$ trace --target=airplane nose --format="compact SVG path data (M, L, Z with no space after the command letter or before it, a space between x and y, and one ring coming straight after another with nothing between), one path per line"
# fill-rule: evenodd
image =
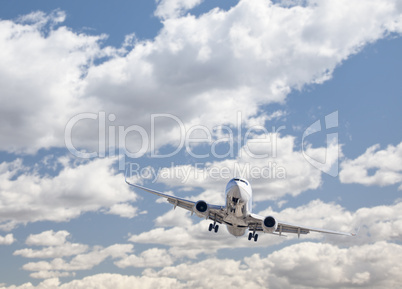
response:
M231 197L239 200L243 200L243 201L247 198L247 194L242 187L237 184L233 184L229 191Z
M235 186L234 184L230 190L231 196L235 198L239 198L237 199L241 198L241 193L240 188L236 183Z

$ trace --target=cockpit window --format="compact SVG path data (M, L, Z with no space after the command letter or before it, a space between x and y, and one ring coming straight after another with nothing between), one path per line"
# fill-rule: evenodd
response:
M238 178L234 178L235 181L239 181L245 183L247 186L248 184L249 183L244 180Z

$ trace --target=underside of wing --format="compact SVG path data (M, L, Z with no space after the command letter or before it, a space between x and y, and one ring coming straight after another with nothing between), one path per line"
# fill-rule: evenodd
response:
M164 198L166 198L168 202L175 207L173 208L180 207L189 211L193 214L194 212L198 216L202 218L210 219L219 223L222 223L223 217L224 207L216 205L209 204L204 201L200 201L196 202L188 200L171 195L170 195L154 190L135 184L129 183L126 178L126 184Z
M282 232L296 233L299 234L307 234L311 231L315 232L331 234L340 235L350 236L354 236L356 234L345 232L343 232L331 230L317 228L292 224L283 222L278 222L278 225L279 229L282 228Z
M354 236L356 234L350 233L337 231L317 228L307 226L303 226L286 222L279 221L272 217L271 216L265 217L254 214L250 214L248 221L250 231L257 232L261 231L265 233L277 234L281 235L284 233L293 233L298 235L298 236L310 233L311 231L315 232L331 234L340 235L350 236Z

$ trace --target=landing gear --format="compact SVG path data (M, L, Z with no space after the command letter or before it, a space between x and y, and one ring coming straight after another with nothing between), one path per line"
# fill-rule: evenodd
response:
M209 229L207 230L212 231L213 229L215 233L217 233L219 228L219 225L216 224L216 222L215 220L213 224L212 222L209 226Z
M248 240L251 241L249 240L254 239L255 242L257 242L258 238L258 234L255 234L255 232L252 233L251 231L248 236Z
M215 230L213 231L216 233L217 233L219 228L219 225L215 224L212 224L212 222L209 226L209 231Z
M258 234L256 234L257 226L259 224L254 224L254 227L252 232L249 232L248 238L249 242L251 239L255 239L254 240L256 243L258 239ZM250 227L252 227L251 225Z

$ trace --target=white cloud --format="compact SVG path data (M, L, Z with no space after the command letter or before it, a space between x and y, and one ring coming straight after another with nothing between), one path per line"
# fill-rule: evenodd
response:
M272 215L280 220L292 223L303 224L311 227L332 229L337 231L352 232L359 229L357 237L344 237L315 233L311 233L306 237L311 238L324 238L328 241L334 244L340 244L352 246L358 244L360 245L383 241L394 241L399 240L402 236L402 218L398 212L402 209L402 202L396 202L395 204L387 206L381 205L368 208L361 208L354 212L351 212L340 206L332 203L325 203L319 200L313 200L307 204L296 208L286 208L276 213L270 208L258 213L262 215Z
M296 288L305 286L318 287L334 287L351 288L364 286L369 287L378 288L382 286L388 287L401 282L402 280L392 272L388 278L383 275L381 275L389 270L396 272L394 266L398 267L395 261L401 250L399 245L380 242L372 245L368 245L352 247L348 249L342 249L332 245L324 244L303 243L288 247L273 253L269 257L270 268L272 268L271 273L276 278L285 282L292 287ZM309 268L310 274L305 274L305 268ZM394 250L399 252L393 255ZM387 260L382 258L386 256Z
M178 208L174 210L169 210L169 211L160 216L155 219L155 225L158 227L179 227L184 228L192 225L193 224L192 219L188 217L188 212L185 210ZM166 200L163 201L166 203Z
M131 262L135 256L129 254L133 252L133 244L115 244L105 248L98 246L94 246L91 248L87 245L83 244L67 242L66 238L71 234L66 231L44 231L43 233L27 236L26 245L40 246L44 247L36 250L29 248L16 250L13 255L19 255L26 258L53 259L48 261L30 262L24 265L22 269L34 272L29 275L33 278L41 279L59 277L76 276L74 271L85 270L89 270L103 262L108 258L116 260L116 264L122 264L121 267L131 266ZM151 250L148 252L142 252L137 261L142 263L145 267L148 264L156 264L158 257L170 257L163 252L156 250ZM171 261L168 263L161 261L160 264L171 264Z
M66 17L66 16L65 12L59 10L55 10L48 15L41 11L36 11L29 14L18 17L17 22L21 24L33 24L39 27L42 27L48 24L53 25L64 22Z
M75 274L70 272L66 272L50 271L40 271L38 272L32 273L29 275L33 278L40 279L49 279L62 277L66 277L75 276Z
M25 223L43 220L58 221L66 221L79 216L82 212L94 211L104 208L110 208L117 204L136 200L136 195L125 185L123 174L117 174L112 167L116 159L106 158L80 163L75 163L70 159L62 163L62 170L55 176L42 176L26 167L18 160L10 163L4 162L0 165L0 224L6 226L10 224L14 226L19 223Z
M131 51L124 53L124 49L100 48L100 42L104 36L91 36L75 33L67 28L55 25L65 18L61 12L47 16L40 13L28 16L31 22L17 23L5 20L0 21L0 44L2 48L0 74L0 94L2 105L0 113L0 133L9 136L0 144L0 149L12 152L34 152L41 148L64 147L64 130L68 120L79 113L105 111L116 115L115 121L106 121L106 125L121 125L125 128L135 123L150 132L150 113L169 112L178 117L187 128L201 123L210 128L220 124L236 125L236 111L241 107L245 124L249 118L258 118L259 106L271 103L283 103L287 94L293 89L312 83L320 83L331 77L333 70L351 55L356 53L365 45L382 38L389 34L401 32L401 8L394 0L348 1L311 1L302 6L283 7L264 0L250 1L240 1L228 11L215 9L198 17L190 15L163 20L163 27L154 39L135 43ZM82 121L74 128L73 145L92 151L99 148L97 119ZM177 143L178 135L177 123L169 120L158 124L158 128L163 134L156 133L156 148L167 143ZM159 3L158 10L170 15L192 8L201 1L166 0ZM138 135L130 134L127 147L132 150L138 146ZM92 64L94 59L106 55L113 56L99 65Z
M286 221L339 230L345 230L358 223L364 224L358 238L340 237L327 237L328 244L303 242L276 250L265 257L255 254L242 260L220 259L211 256L221 249L230 249L272 246L292 237L280 238L276 236L262 234L257 243L250 242L245 238L233 238L222 227L217 235L207 231L207 220L192 224L188 213L183 211L170 211L156 220L162 225L166 215L168 221L167 225L173 226L178 224L168 220L175 213L181 212L177 217L187 219L182 224L172 228L159 228L131 237L130 241L149 244L160 244L170 249L151 248L134 255L132 244L117 244L104 248L96 246L86 253L80 253L67 260L53 256L25 254L19 254L25 257L54 258L50 261L29 262L21 268L31 272L31 278L53 278L53 288L80 288L84 286L98 288L103 280L107 279L118 288L126 288L125 276L117 275L96 275L62 284L55 277L75 276L75 270L89 270L103 262L108 258L115 259L114 264L121 268L134 267L147 268L141 277L132 277L154 285L167 281L179 288L199 287L206 288L212 284L227 284L228 280L241 289L247 284L257 288L276 287L280 288L331 287L353 288L361 286L379 288L401 283L399 263L401 249L400 245L385 242L399 240L402 235L400 212L402 203L397 203L391 206L382 206L360 209L353 213L348 212L338 205L324 203L318 200L297 208L288 208L276 213L270 208L260 214L269 214ZM69 244L66 240L69 232L61 231L57 232L46 231L28 237L26 243L39 246L51 246L43 249L57 248ZM195 259L199 253L207 254L207 260L175 263L181 258L188 257ZM45 288L42 281L37 287L27 284L16 287L0 287L1 288ZM324 235L311 232L311 236L302 236L302 240L308 238L322 238ZM310 276L305 275L305 268L309 268ZM150 267L165 267L157 270ZM310 279L311 275L320 277ZM47 242L45 236L50 236Z
M264 216L272 215L280 221L313 227L354 233L360 226L360 230L357 237L336 236L312 232L307 235L302 235L300 239L311 239L320 240L324 239L331 244L349 246L369 244L375 242L399 240L402 236L402 218L399 213L402 208L402 202L389 206L380 206L359 209L355 212L350 212L338 205L330 203L325 203L319 200L314 200L307 204L296 208L286 208L276 213L271 207L258 213ZM298 235L288 234L287 239L268 234L260 233L258 242L249 242L245 236L237 238L230 235L222 224L217 234L208 231L208 225L211 221L200 220L194 216L190 219L190 213L178 210L170 211L156 219L157 228L130 237L129 241L136 243L166 245L170 247L169 253L176 258L184 257L195 258L201 253L213 254L222 249L230 249L256 247L267 247L296 239Z
M56 274L65 274L65 271L70 271L89 270L103 262L108 258L117 259L126 258L128 253L132 252L133 248L133 244L115 244L105 248L98 246L94 247L90 252L83 254L79 254L75 256L68 262L61 258L56 258L49 262L48 261L30 262L22 266L22 269L29 271L35 271L30 276L34 278L41 278L41 276L46 278L56 272Z
M354 232L356 226L359 221L363 221L356 217L359 211L353 213L348 211L339 205L332 203L325 203L320 200L313 200L307 204L294 208L284 208L283 210L276 212L270 207L258 213L259 214L265 216L272 215L280 221L303 225L318 228L323 228L331 230L347 232ZM329 235L315 233L311 233L306 237L311 238L318 238L329 237ZM356 241L355 238L334 237L334 242L342 240L350 240L352 243ZM370 221L367 225L373 225ZM386 239L387 239L387 236L382 236ZM369 211L373 210L371 207Z
M43 281L36 286L31 283L26 283L20 286L5 287L0 285L0 289L50 289L48 288L57 289L106 289L110 288L121 289L135 288L152 289L157 288L166 289L177 288L179 289L183 287L178 280L171 278L164 277L158 278L153 278L145 276L140 277L134 276L128 276L117 274L108 274L104 273L86 277L80 280L75 280L62 285L58 278L54 278Z
M402 267L400 260L402 256L402 249L400 245L384 242L378 242L361 246L355 246L348 248L340 248L334 245L306 242L285 247L265 256L257 254L239 260L210 258L202 261L188 262L166 267L160 270L150 269L145 270L141 276L125 276L117 274L101 274L90 276L80 280L76 280L63 284L56 278L47 280L35 286L29 283L20 286L0 287L2 289L31 289L58 288L62 289L79 288L112 288L123 289L136 287L147 288L215 288L229 285L233 288L244 288L250 286L254 288L343 288L398 288L402 283L401 273Z
M78 96L82 85L80 80L85 71L85 67L90 64L92 59L102 54L98 44L103 36L90 36L77 34L65 27L53 28L53 24L60 22L64 19L65 13L59 12L48 15L41 12L35 12L20 18L21 22L17 23L6 20L0 20L0 46L2 50L0 57L0 88L2 105L0 109L1 114L0 129L1 135L7 136L1 141L0 149L15 152L23 151L32 153L41 148L60 147L64 146L63 136L64 128L69 118L77 113L90 110L89 101L81 101ZM51 27L46 27L47 23Z
M13 255L20 255L26 258L58 258L62 257L75 255L80 254L88 250L88 246L87 245L72 243L67 243L57 246L52 246L44 248L40 250L34 250L30 248L21 249L14 252Z
M29 235L25 243L31 246L42 246L46 248L35 250L36 249L27 248L16 250L12 255L20 255L26 258L57 258L81 254L88 250L88 246L82 244L66 242L66 238L71 234L66 231L62 231L54 232L53 230L49 230L38 234Z
M402 238L402 217L399 212L402 208L402 201L390 206L378 206L371 208L361 208L355 213L354 220L355 224L361 226L358 239L362 242L371 242L384 240L397 241Z
M396 146L390 145L385 149L380 151L380 145L375 145L368 148L365 153L353 160L346 160L342 162L339 176L342 183L356 183L368 186L374 185L383 186L398 184L401 184L399 188L402 191L402 142ZM369 172L374 169L373 173Z
M295 196L309 189L316 189L320 186L322 172L310 164L305 158L301 150L295 149L295 138L291 136L281 136L278 132L260 135L253 135L247 139L247 143L242 148L237 158L220 160L206 163L198 163L194 165L183 165L158 168L157 181L174 187L199 187L206 191L198 197L215 204L224 203L224 190L227 183L232 177L242 177L248 179L253 189L253 196L255 201L274 200L282 197L287 194ZM327 147L312 148L307 146L305 153L310 156L326 156L326 166L330 167L336 162L341 149L337 144L332 144Z
M152 248L141 253L139 256L135 255L130 255L120 260L115 262L115 265L120 268L133 267L147 268L158 267L163 267L172 265L174 260L168 253L165 249Z
M127 203L123 203L119 204L116 204L112 206L111 207L106 213L109 214L117 215L121 217L128 218L133 218L138 215L137 214L138 208L134 207Z
M7 234L7 235L3 237L4 236L0 236L0 245L10 245L16 241L13 235L14 234Z
M159 3L155 12L154 15L163 19L169 18L173 18L181 16L188 10L189 10L195 7L200 4L204 0L158 0Z
M65 244L66 240L66 239L70 234L70 233L64 230L56 232L52 230L48 230L38 234L32 234L27 237L26 242L27 245L42 246L57 246Z
M256 288L304 288L308 287L331 288L358 288L362 286L373 288L390 287L401 284L402 280L397 272L401 265L398 259L402 251L399 245L381 242L370 245L352 247L348 249L342 249L329 244L319 244L306 242L287 247L277 251L265 257L256 254L241 261L215 259L215 258L199 262L168 267L158 271L145 271L146 276L159 277L173 277L179 279L185 284L185 288L193 287L208 288L224 286L231 280L231 287L242 288L249 286ZM305 273L308 267L308 274Z

